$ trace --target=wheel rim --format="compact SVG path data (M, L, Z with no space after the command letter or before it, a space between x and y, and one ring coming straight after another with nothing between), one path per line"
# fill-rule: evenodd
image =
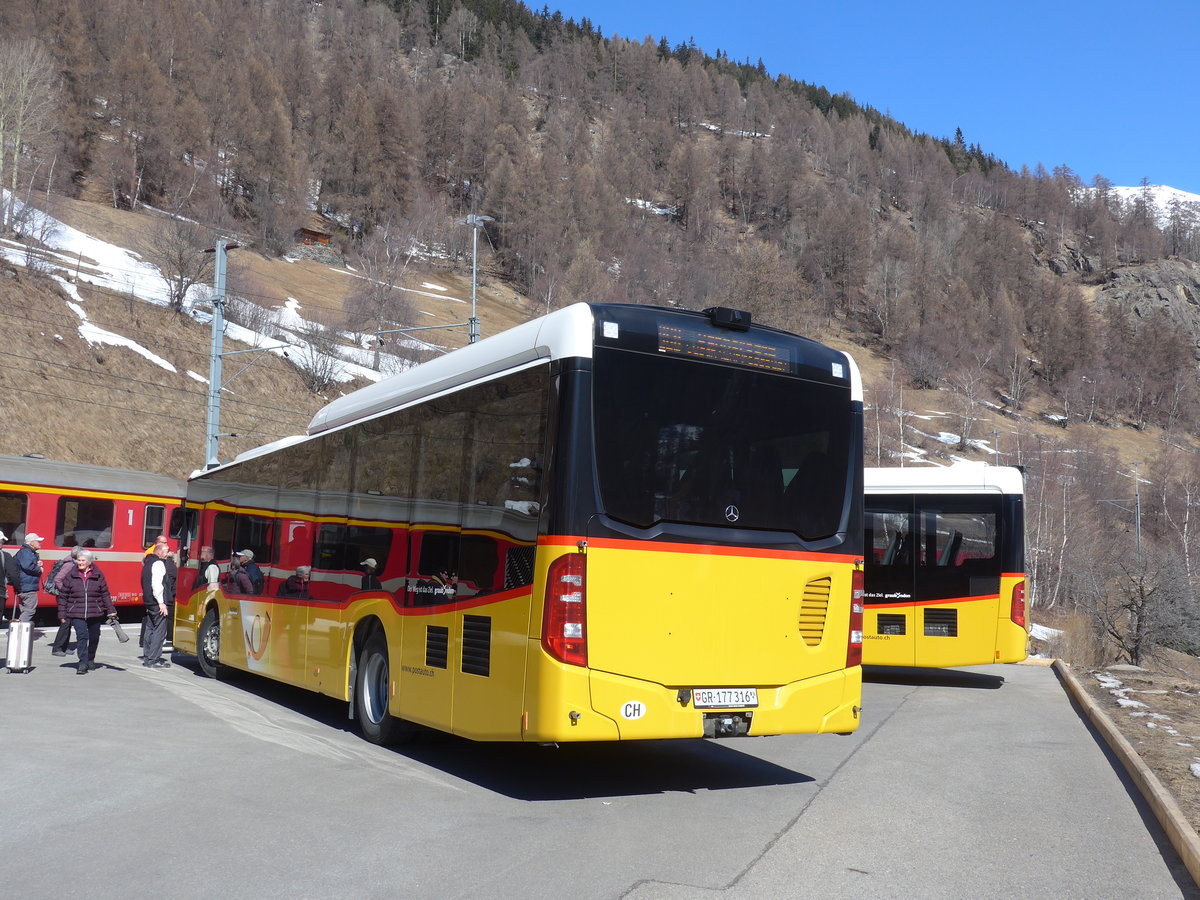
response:
M206 660L210 663L215 664L219 658L219 647L220 639L219 626L214 622L205 632L201 644L201 650Z
M362 684L362 704L365 715L372 724L377 725L382 722L387 709L388 683L388 665L386 660L380 653L370 654L364 670Z

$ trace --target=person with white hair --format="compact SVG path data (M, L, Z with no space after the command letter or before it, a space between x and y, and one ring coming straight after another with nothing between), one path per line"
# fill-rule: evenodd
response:
M69 569L73 569L78 556L85 548L77 546L71 549L69 556L54 565L47 576L47 585L53 585L54 589L52 592L56 597L61 589L63 580ZM66 656L69 643L71 628L70 623L62 622L52 642L51 648L53 656Z
M303 565L296 568L294 574L288 577L280 586L276 595L282 598L310 599L309 584L311 573L311 566Z
M117 615L106 580L102 572L94 564L94 552L85 548L76 556L75 565L63 579L58 598L59 619L63 622L70 622L75 632L78 658L77 674L83 675L99 667L95 660L101 626L107 618Z
M19 571L19 584L14 586L20 607L19 620L23 622L32 622L36 611L38 594L42 576L42 571L39 552L43 537L33 531L25 535L24 543L15 556L16 567Z

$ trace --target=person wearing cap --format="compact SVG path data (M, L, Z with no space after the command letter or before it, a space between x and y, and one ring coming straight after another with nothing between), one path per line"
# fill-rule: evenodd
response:
M251 588L250 593L258 595L263 593L264 577L258 565L254 561L254 554L252 550L246 549L238 552L241 565L241 570L248 578Z
M19 620L23 622L32 622L37 606L37 600L42 574L39 552L43 537L33 531L26 534L24 543L15 556L16 567L19 571L19 583L14 586L20 607Z
M361 567L365 570L362 577L361 590L382 590L382 585L380 580L376 574L378 567L377 560L369 557L360 563Z

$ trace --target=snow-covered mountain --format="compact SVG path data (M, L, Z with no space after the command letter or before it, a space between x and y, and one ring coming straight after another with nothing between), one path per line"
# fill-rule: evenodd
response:
M1200 194L1191 193L1164 185L1149 185L1148 189L1153 200L1159 223L1164 225L1168 222L1172 201L1175 200L1200 216ZM1110 190L1122 199L1128 205L1141 196L1143 190L1142 186L1114 186Z

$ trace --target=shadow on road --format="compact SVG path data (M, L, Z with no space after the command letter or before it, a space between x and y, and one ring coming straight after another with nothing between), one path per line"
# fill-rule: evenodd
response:
M863 681L870 683L891 684L995 690L1003 686L1005 680L1003 676L952 669L938 669L909 667L863 666Z
M738 751L734 745L743 737L725 744L701 739L592 744L570 744L551 747L511 743L478 743L452 737L438 738L435 743L420 743L396 749L405 756L492 791L520 800L543 801L739 789L813 782L812 777Z
M546 801L668 793L725 790L809 783L813 777L739 751L739 741L749 749L755 746L755 738L735 738L722 742L699 739L573 744L551 746L510 742L477 742L431 730L422 730L410 742L389 749L398 755L516 800ZM222 680L261 699L279 705L333 729L357 735L356 724L347 719L346 703L243 672L225 669ZM202 678L194 657L177 652L172 661Z

